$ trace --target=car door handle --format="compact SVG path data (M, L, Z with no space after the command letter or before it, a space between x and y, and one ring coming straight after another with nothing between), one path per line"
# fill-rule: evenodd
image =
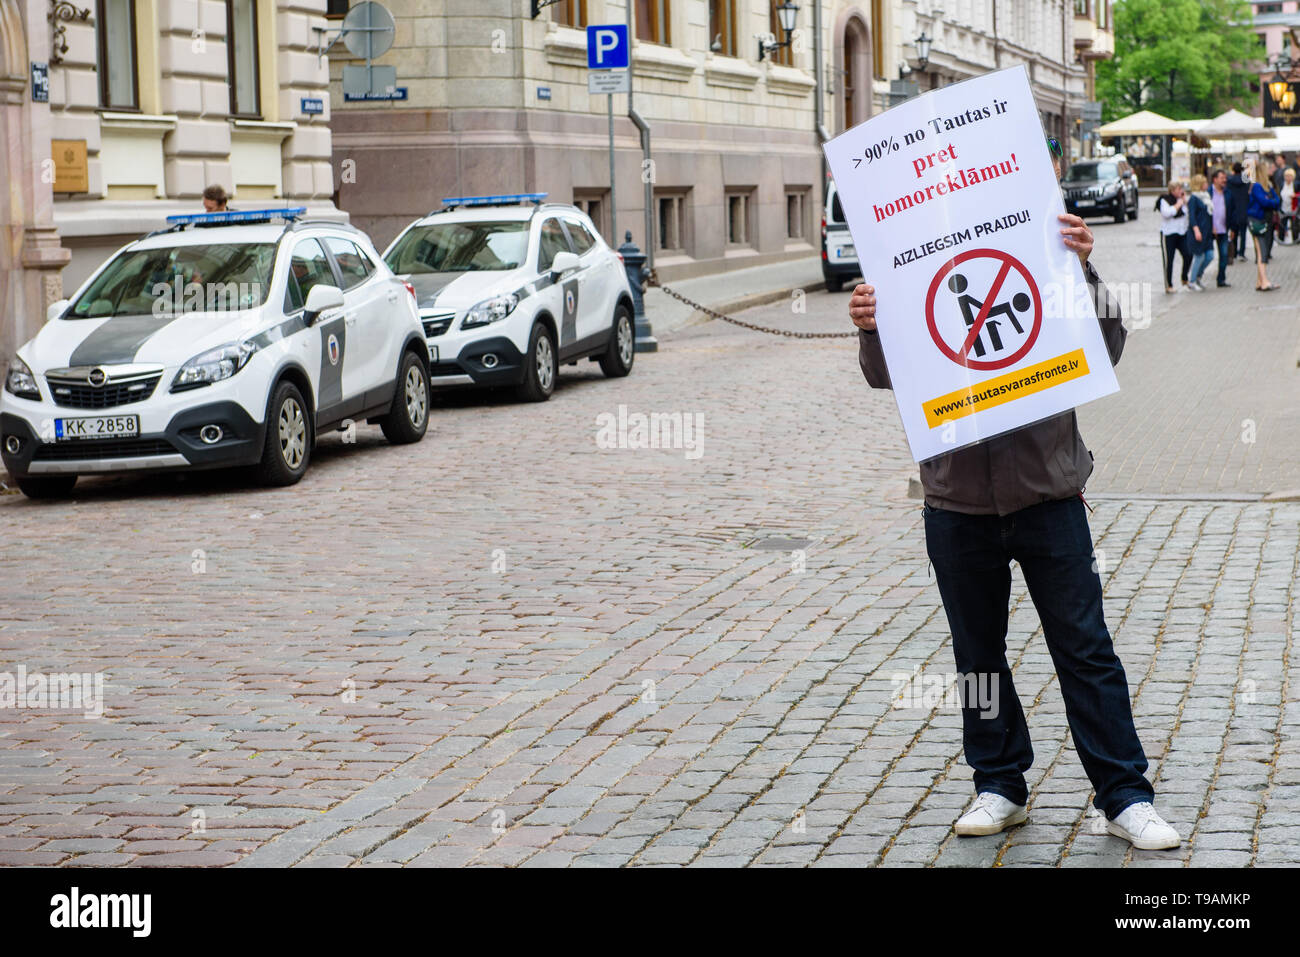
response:
M345 316L345 321L346 325L351 326L355 325L356 321L356 318L355 314Z
M395 290L388 292L387 298L388 302L392 303L397 301L399 294Z

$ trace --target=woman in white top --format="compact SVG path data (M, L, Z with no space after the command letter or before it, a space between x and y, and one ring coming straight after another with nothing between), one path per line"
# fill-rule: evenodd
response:
M1166 293L1173 293L1172 272L1175 251L1182 256L1181 273L1182 289L1188 289L1190 262L1186 244L1186 235L1188 227L1187 198L1182 181L1174 180L1169 183L1169 191L1157 201L1156 208L1161 217L1160 224Z
M1280 191L1281 205L1281 226L1279 234L1279 244L1295 244L1296 240L1297 210L1296 195L1296 172L1294 168L1287 167L1283 175L1283 184Z

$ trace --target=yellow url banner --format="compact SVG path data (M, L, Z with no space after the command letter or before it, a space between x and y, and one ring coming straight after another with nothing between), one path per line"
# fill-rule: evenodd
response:
M1089 371L1083 350L1079 349L1062 355L936 398L921 404L930 429L939 427L947 421L963 417L1048 389L1061 383L1086 376Z

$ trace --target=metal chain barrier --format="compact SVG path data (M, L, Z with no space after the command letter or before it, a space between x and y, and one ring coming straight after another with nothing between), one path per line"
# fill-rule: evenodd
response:
M770 328L759 325L728 316L701 304L660 283L656 271L650 270L646 279L648 285L659 289L671 297L713 318L758 332L800 339L857 338L858 332L809 332Z

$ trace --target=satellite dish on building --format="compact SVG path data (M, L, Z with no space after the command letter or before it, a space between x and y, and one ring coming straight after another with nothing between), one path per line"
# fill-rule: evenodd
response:
M370 60L387 52L393 46L395 31L395 22L391 13L381 4L372 0L365 0L351 8L341 23L341 36L346 47L354 56Z

